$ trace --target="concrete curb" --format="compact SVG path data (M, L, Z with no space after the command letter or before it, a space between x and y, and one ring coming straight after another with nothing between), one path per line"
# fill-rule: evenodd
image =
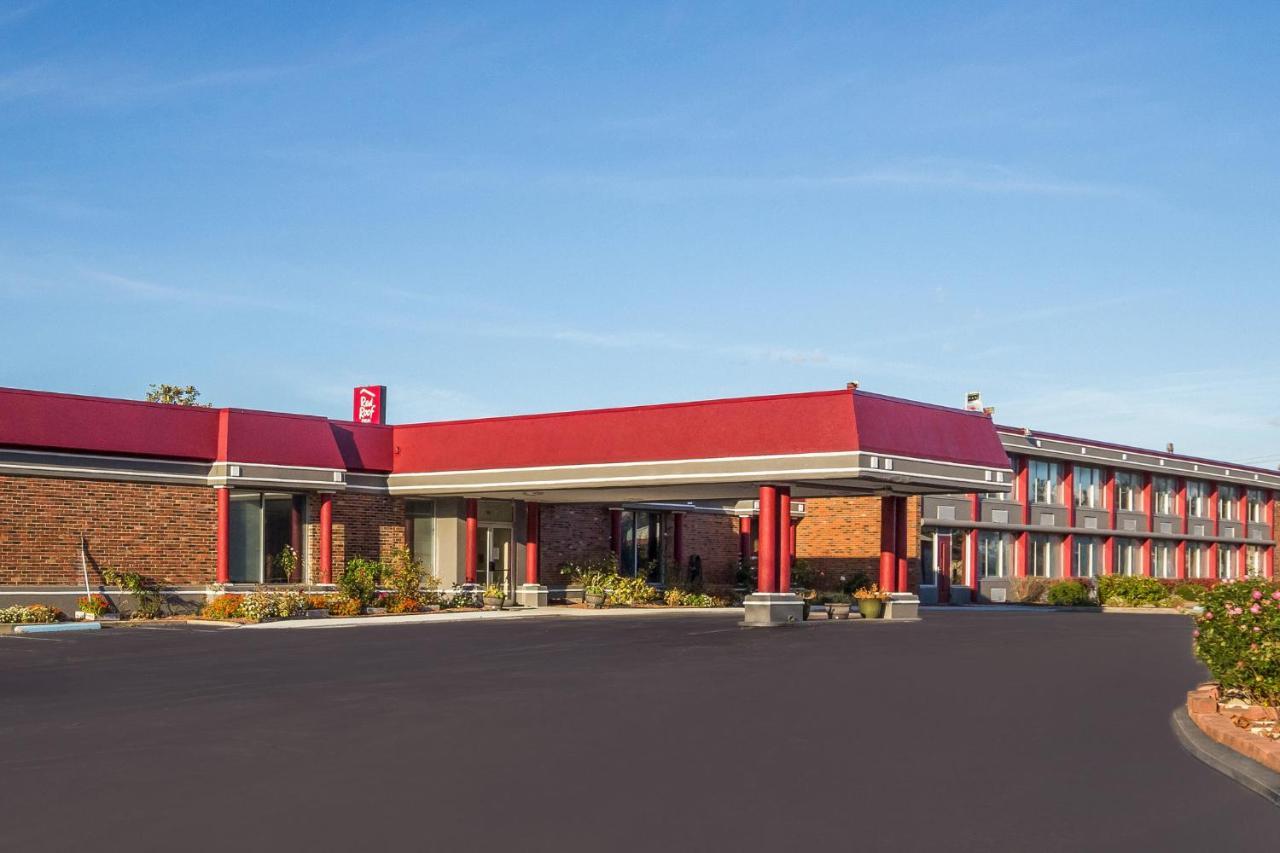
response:
M456 613L429 613L393 615L373 617L334 617L312 620L289 620L241 625L243 629L256 630L317 629L385 626L413 624L442 624L462 622L541 618L601 618L646 616L687 615L694 613L719 615L742 614L742 608L618 608L595 610L580 608L547 607L519 610L479 611Z
M97 622L24 624L14 625L13 634L20 635L88 631L101 630L103 624Z
M1184 749L1197 759L1261 796L1276 806L1280 808L1280 774L1215 741L1202 732L1189 717L1185 707L1179 707L1171 714L1170 723L1175 735Z

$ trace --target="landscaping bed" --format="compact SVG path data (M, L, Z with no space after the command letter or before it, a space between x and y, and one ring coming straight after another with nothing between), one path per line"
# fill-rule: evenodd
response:
M1251 703L1241 691L1223 691L1218 683L1206 683L1187 693L1186 707L1188 715L1198 728L1213 740L1280 774L1280 709Z
M1205 594L1193 633L1196 655L1209 669L1216 682L1201 686L1187 695L1187 715L1208 737L1280 773L1280 586L1264 580L1245 580L1220 584Z

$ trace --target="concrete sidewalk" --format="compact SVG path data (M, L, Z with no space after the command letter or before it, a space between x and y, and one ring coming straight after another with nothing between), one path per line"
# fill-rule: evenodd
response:
M741 608L615 608L595 609L551 606L546 608L515 609L494 611L440 612L363 617L332 617L316 619L295 619L244 625L244 629L261 630L313 629L433 624L555 617L590 618L632 616L656 616L709 614L713 615L742 614Z

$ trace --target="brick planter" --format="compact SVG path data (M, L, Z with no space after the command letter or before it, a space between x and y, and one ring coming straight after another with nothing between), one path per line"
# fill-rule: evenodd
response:
M1188 693L1186 707L1189 717L1203 733L1215 741L1253 760L1275 772L1280 773L1280 742L1250 731L1256 723L1269 720L1276 722L1272 730L1280 730L1280 709L1255 705L1239 708L1223 706L1218 684L1208 682Z

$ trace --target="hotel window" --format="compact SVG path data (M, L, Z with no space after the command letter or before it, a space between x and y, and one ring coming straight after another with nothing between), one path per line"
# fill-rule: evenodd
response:
M1115 475L1115 490L1116 510L1141 512L1144 508L1142 502L1143 475L1135 472L1117 471Z
M1102 469L1085 466L1077 466L1074 471L1073 480L1075 495L1075 505L1082 508L1099 509L1106 509L1105 494L1105 475Z
M1267 492L1257 489L1248 489L1248 522L1255 524L1262 524L1266 523L1268 497Z
M1203 543L1187 543L1186 549L1187 573L1188 578L1208 578L1212 576L1209 558L1209 546Z
M1014 534L992 531L978 531L978 555L980 577L1009 577L1013 575L1014 555Z
M1061 561L1062 541L1060 536L1049 534L1037 534L1030 534L1030 558L1029 575L1048 578L1061 576Z
M1207 482L1195 480L1188 480L1186 484L1187 502L1187 517L1208 518L1210 487Z
M1030 495L1032 503L1055 504L1060 502L1062 475L1060 463L1034 459L1029 462Z
M1073 541L1073 558L1072 575L1078 577L1094 577L1102 574L1104 569L1104 542L1102 538L1094 536L1076 536Z
M432 500L407 500L406 505L406 538L412 557L424 566L429 574L435 575L435 506Z
M1141 546L1138 540L1126 538L1115 538L1114 543L1114 565L1113 570L1115 574L1126 575L1141 575Z
M1155 513L1162 515L1177 515L1177 480L1171 477L1155 476L1153 480L1153 496Z
M1221 579L1237 579L1239 568L1237 550L1235 546L1220 544L1217 549L1217 577Z
M229 542L229 575L232 583L303 582L303 520L306 510L306 496L283 493L270 493L233 489L230 496ZM297 556L297 564L291 576L285 577L281 556L286 546L291 547Z
M1218 516L1221 521L1239 521L1238 505L1239 491L1238 487L1227 485L1220 485L1218 491Z
M1152 542L1152 573L1155 578L1174 578L1176 574L1176 566L1175 545L1169 541L1160 540Z
M1262 546L1250 545L1247 546L1246 561L1246 575L1251 578L1261 578L1264 574L1264 564L1266 547Z

